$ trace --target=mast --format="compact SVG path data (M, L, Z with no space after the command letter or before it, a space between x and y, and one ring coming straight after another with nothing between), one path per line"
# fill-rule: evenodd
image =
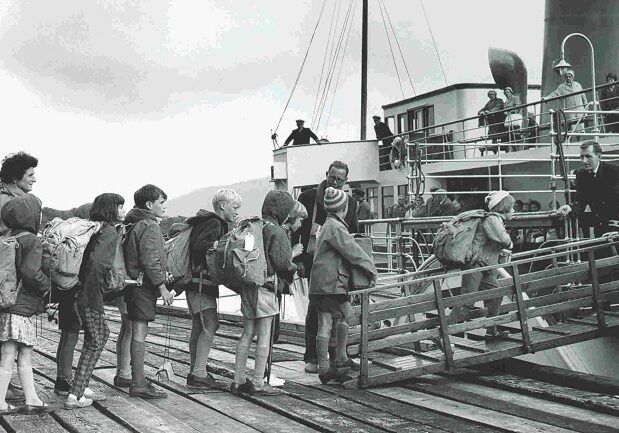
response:
M363 0L362 11L362 41L361 64L361 120L360 125L361 127L360 136L361 141L366 139L367 104L367 71L368 61L367 57L368 53L368 0Z

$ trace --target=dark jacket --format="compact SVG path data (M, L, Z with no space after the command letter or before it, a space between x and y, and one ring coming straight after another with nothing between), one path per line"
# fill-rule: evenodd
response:
M601 161L595 178L592 172L582 169L576 171L576 191L574 199L570 205L574 214L579 218L585 217L585 206L590 205L595 233L598 236L609 230L609 219L619 219L619 168Z
M263 226L263 239L267 265L267 276L272 276L276 274L278 278L278 292L282 292L287 284L291 284L293 275L297 268L291 259L292 255L290 239L285 229L281 226L294 206L294 200L290 194L284 191L272 190L265 197L262 208L262 219L267 222Z
M318 143L318 137L308 128L302 128L300 131L298 128L293 130L289 136L285 141L284 145L288 145L292 140L293 145L308 144L310 143L310 138L313 138Z
M357 215L358 220L366 220L371 219L371 209L369 204L366 200L362 200L364 201L358 202L358 206Z
M25 232L29 234L21 236L17 240L19 247L16 252L16 263L17 275L21 285L15 304L3 312L29 317L39 314L45 311L44 295L51 289L51 283L48 277L50 271L42 269L42 244L37 235L39 228L41 212L41 203L38 198L30 194L26 194L15 198L3 206L1 213L1 219L10 230L10 235L16 235Z
M155 289L165 282L166 278L166 256L163 245L164 243L160 226L157 222L155 216L145 210L133 207L128 213L125 219L125 223L128 227L128 231L124 247L125 261L128 276L132 279L137 279L140 273L144 272L143 289Z
M192 226L192 230L189 242L190 254L193 267L202 270L206 269L206 254L222 236L228 232L228 226L227 222L214 213L200 208L195 217L188 218L187 223ZM202 292L210 296L219 297L219 290L217 285L203 285ZM186 286L186 290L199 290L199 284L193 282ZM193 275L195 279L200 277L199 271Z
M92 236L85 250L82 263L80 270L80 281L81 287L77 297L77 305L79 309L87 308L95 310L104 314L103 290L108 282L109 277L115 258L117 246L119 239L121 227L117 228L111 224L103 222L99 232Z
M313 219L314 204L316 203L316 216L315 222L320 225L324 224L326 220L327 214L324 208L324 192L326 188L326 180L323 180L317 188L304 191L300 195L297 200L305 206L309 216L303 221L301 226L292 236L291 241L293 245L300 242L304 248L304 252L295 261L301 261L309 274L310 268L311 270L313 255L306 252L308 246ZM345 220L350 233L360 233L357 212L357 201L348 195L348 211L346 215ZM318 203L315 202L318 196Z
M383 145L388 146L393 142L394 137L392 137L393 134L388 125L383 122L379 121L378 123L375 123L374 128L377 140L382 140ZM391 137L386 139L385 137Z
M4 205L14 198L27 194L19 188L14 184L10 184L0 183L0 211ZM10 229L0 219L0 236L4 236L8 233Z
M347 294L349 289L349 280L352 274L352 268L354 267L373 278L378 274L373 261L357 243L349 232L345 222L334 215L329 215L321 229L317 242L317 247L310 279L310 294L317 295Z

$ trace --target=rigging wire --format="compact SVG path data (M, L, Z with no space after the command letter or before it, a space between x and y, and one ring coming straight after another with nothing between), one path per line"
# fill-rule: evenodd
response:
M384 3L384 0L381 0L384 10L395 40L407 74L414 95L416 96L416 90L414 85L404 56L403 57L403 52L400 45L399 40L397 37L389 14L387 8Z
M331 84L333 83L333 78L336 67L337 61L340 51L342 47L342 43L344 38L346 26L350 19L353 1L354 0L350 0L349 5L340 34L338 41L337 48L333 59L329 69L328 79L324 88L323 89L323 94L321 98L321 102L318 116L316 129L318 130L322 117L326 103L328 94L331 88Z
M444 68L441 59L437 46L434 35L432 31L430 23L427 14L424 4L423 0L420 0L421 5L426 22L430 33L433 44L438 60L444 79L446 85L448 85L448 83Z
M313 31L309 44L297 76L291 92L287 101L284 108L274 132L272 138L277 136L277 131L280 125L284 115L291 100L299 80L309 53L310 49L316 33L316 31L321 20L325 7L327 0L324 0L321 8L320 13Z
M334 27L335 12L333 13L328 35L327 39L327 43L323 58L323 62L321 68L321 72L318 87L316 92L316 96L312 113L311 122L310 121L311 128L314 128L315 117L317 110L318 102L318 98L320 91L325 70L325 66L327 62L327 58L328 48L331 42L331 37ZM334 12L336 6L340 2L336 2L334 5Z
M340 65L337 77L336 79L334 92L332 98L331 103L327 117L325 123L324 132L325 130L325 137L327 131L331 113L333 108L340 78L342 70L344 59L347 49L349 39L356 10L355 7L357 3L357 0L353 0L352 15L349 21L348 31L344 45L344 49L342 55L342 60L340 61Z
M379 7L387 39L392 58L394 65L400 88L402 97L404 100L404 93L401 79L396 60L389 35L387 26L385 18L383 11L384 4L381 2L379 2Z

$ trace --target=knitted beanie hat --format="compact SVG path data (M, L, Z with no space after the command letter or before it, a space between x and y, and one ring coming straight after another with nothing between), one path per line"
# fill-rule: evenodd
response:
M348 201L347 194L341 190L336 189L332 187L328 187L325 192L324 201L324 206L327 213L334 213L339 211L345 207Z
M487 204L489 210L492 210L501 200L509 195L508 191L500 190L498 191L493 191L491 192L486 196L485 201Z

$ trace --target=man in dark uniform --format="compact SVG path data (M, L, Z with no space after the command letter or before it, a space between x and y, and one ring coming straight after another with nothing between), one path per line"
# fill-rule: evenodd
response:
M390 146L393 141L392 133L388 125L381 121L381 117L376 114L373 118L375 124L374 128L376 135L377 140L382 140L383 146ZM385 138L389 136L391 138Z
M557 210L557 214L564 216L571 212L582 221L582 226L593 226L596 237L612 230L609 226L609 220L619 220L619 169L615 166L601 161L602 150L600 144L594 141L585 141L580 146L580 158L583 164L583 168L576 171L576 192L573 202L562 206ZM585 208L588 204L591 210L590 219L586 220Z
M293 130L289 136L285 141L284 146L286 146L292 141L292 145L310 144L310 137L317 143L319 143L318 138L309 128L304 128L304 120L299 119L296 120L297 128Z
M313 253L308 253L307 249L311 234L312 225L315 223L321 226L325 223L327 215L324 205L324 196L327 186L342 190L347 181L349 170L346 163L339 161L333 161L330 165L326 174L326 178L315 188L303 191L297 199L303 204L308 212L308 216L303 222L301 226L292 236L292 244L302 243L304 252L295 261L299 269L299 273L309 278L313 260ZM305 366L305 371L309 373L318 373L316 346L316 336L318 328L318 313L317 306L310 300L305 325L305 339L306 347L304 356ZM359 233L357 214L357 201L348 195L348 210L344 220L350 233ZM350 359L350 366L358 369L358 364L354 364Z

